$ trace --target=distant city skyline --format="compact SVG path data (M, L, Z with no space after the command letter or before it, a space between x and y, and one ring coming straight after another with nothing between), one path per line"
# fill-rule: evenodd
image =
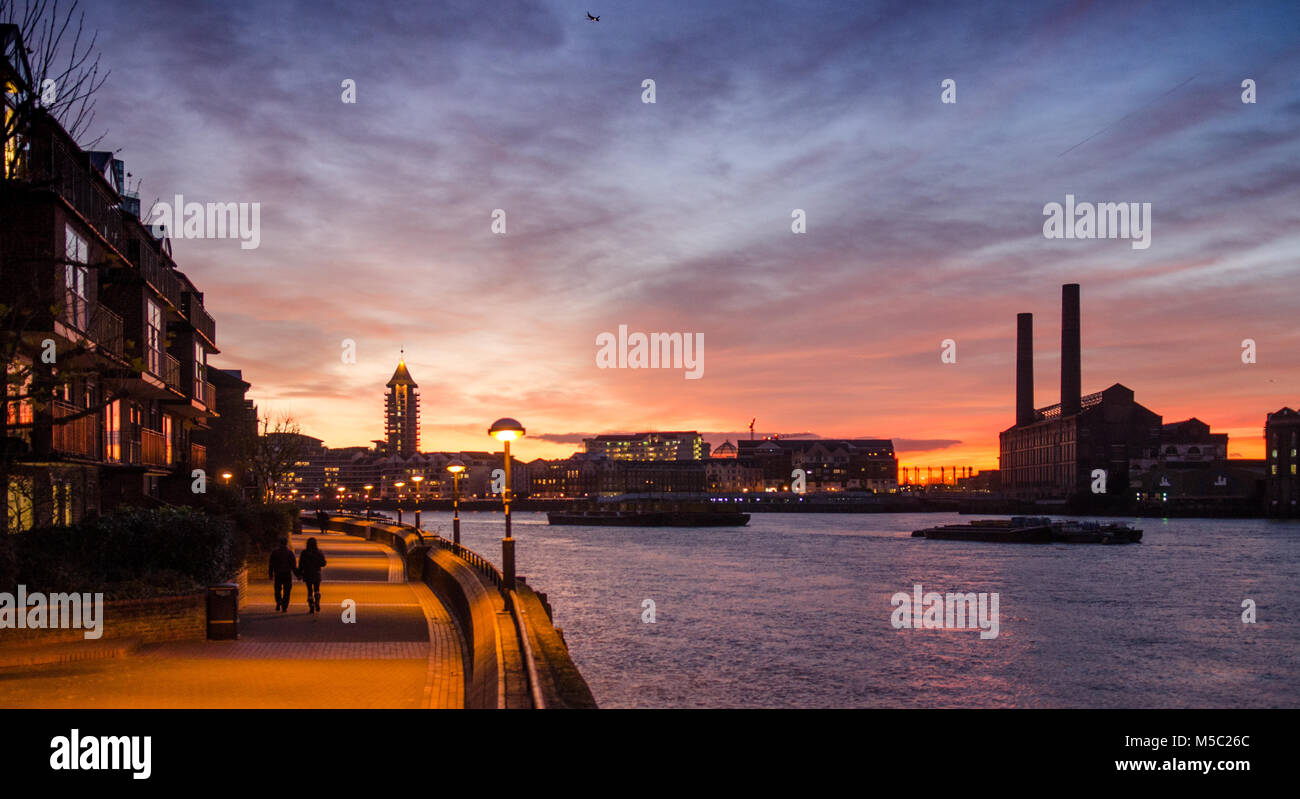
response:
M218 322L222 353L211 364L242 369L263 412L289 412L329 446L362 445L383 437L384 386L402 350L423 396L422 450L491 449L485 428L498 416L517 417L529 431L513 448L520 459L567 456L589 435L645 430L700 430L713 444L746 436L750 418L767 434L892 438L905 464L997 466L998 433L1014 422L1015 313L1035 311L1039 353L1034 391L1040 407L1059 397L1057 294L1062 283L1080 282L1087 312L1082 333L1082 392L1122 383L1168 422L1197 417L1229 436L1231 457L1261 458L1265 414L1300 401L1300 331L1294 324L1295 253L1300 251L1300 111L1294 2L1188 11L1176 2L1080 9L1071 3L918 9L901 16L873 6L666 3L607 12L596 26L566 3L516 4L489 16L466 7L239 2L194 8L144 1L86 7L109 70L92 131L125 160L147 208L154 199L261 203L260 246L248 250L232 239L173 242ZM694 381L673 370L598 369L596 337L619 326L703 334L708 368ZM1148 249L1124 240L1045 239L1043 207L1070 195L1082 202L1151 202ZM941 80L955 79L957 104L940 103ZM807 233L791 233L791 210L806 210ZM507 234L490 232L494 209L507 211ZM1256 104L1240 102L1243 79L1259 86ZM343 80L356 81L357 103L340 103ZM656 80L656 104L640 102L644 79ZM1240 360L1245 338L1257 342L1257 363ZM939 361L945 339L956 342L957 363ZM355 342L355 364L339 358L344 340Z

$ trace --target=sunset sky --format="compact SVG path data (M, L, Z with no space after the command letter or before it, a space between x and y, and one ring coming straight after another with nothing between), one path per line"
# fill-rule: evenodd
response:
M1082 284L1084 393L1121 382L1168 422L1195 416L1231 436L1231 455L1259 458L1265 413L1300 403L1300 4L1146 3L782 3L282 2L229 0L220 3L92 2L85 7L110 72L92 129L142 183L141 201L261 202L261 247L244 251L236 240L174 241L174 254L217 320L220 368L241 368L261 409L297 415L308 433L339 447L382 437L383 390L403 348L422 395L424 450L489 449L488 423L512 415L529 429L514 451L524 458L566 456L592 433L697 428L715 442L740 436L753 416L761 433L893 438L903 464L997 466L997 433L1013 423L1015 313L1035 313L1037 406L1059 400L1060 284ZM1127 240L1045 240L1043 206L1069 194L1081 201L1152 203L1152 246L1136 251ZM623 323L633 331L703 333L704 377L686 381L681 370L597 369L595 337ZM807 211L807 234L791 233L792 209ZM956 80L957 103L940 103L941 81ZM1242 339L1256 340L1258 363L1242 364ZM956 340L957 363L940 362L942 340ZM1258 103L1242 103L1242 80L1256 81ZM492 213L506 210L507 234L492 234ZM343 80L356 81L356 104L341 102ZM656 104L642 103L644 79L656 81ZM356 364L342 362L343 340L356 341Z

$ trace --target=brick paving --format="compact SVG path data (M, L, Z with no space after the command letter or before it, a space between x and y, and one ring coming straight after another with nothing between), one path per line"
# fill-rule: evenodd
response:
M307 614L304 584L295 581L288 613L275 611L272 585L263 573L250 575L248 598L240 613L240 639L233 641L185 641L145 645L126 657L61 664L0 669L0 708L453 708L464 707L464 664L460 636L445 607L423 583L403 581L399 558L386 547L357 538L333 533L316 537L328 561L323 577L320 614ZM355 623L344 622L347 599L355 604ZM307 536L293 536L294 550L302 550Z

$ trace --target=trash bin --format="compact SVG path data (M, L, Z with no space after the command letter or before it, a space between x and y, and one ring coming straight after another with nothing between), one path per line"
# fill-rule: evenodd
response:
M238 638L238 603L239 589L236 583L223 583L209 586L207 592L207 640L232 640Z

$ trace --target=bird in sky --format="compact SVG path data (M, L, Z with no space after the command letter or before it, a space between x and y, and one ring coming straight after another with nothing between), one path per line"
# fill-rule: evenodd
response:
M600 21L600 16L594 16L587 12L587 16L588 20L592 22L596 22Z

